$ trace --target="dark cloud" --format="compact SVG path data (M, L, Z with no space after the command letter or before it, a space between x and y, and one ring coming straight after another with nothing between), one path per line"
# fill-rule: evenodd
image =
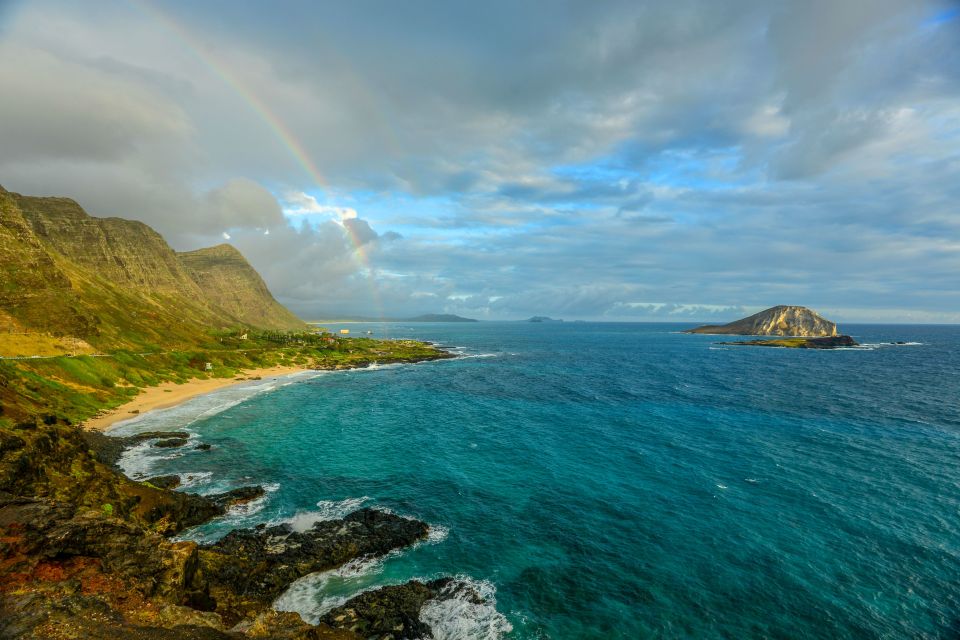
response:
M286 1L281 6L219 1L189 4L154 1L143 9L103 0L90 3L20 3L0 15L0 183L23 192L72 195L96 214L129 216L151 223L182 249L216 241L227 231L282 299L306 315L449 312L500 318L539 314L616 318L706 318L778 303L805 303L853 318L960 320L957 198L960 194L960 20L943 18L950 3L935 0L675 1L412 3Z

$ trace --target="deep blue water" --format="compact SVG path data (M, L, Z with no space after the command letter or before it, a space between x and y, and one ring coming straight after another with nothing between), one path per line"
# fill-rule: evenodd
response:
M362 588L454 573L495 594L496 610L467 606L430 611L439 638L492 636L510 624L510 638L946 638L960 635L960 326L844 326L862 343L908 341L922 344L823 352L714 346L717 337L677 334L680 325L481 323L477 324L368 325L378 336L429 338L478 358L299 377L285 386L230 389L167 412L149 414L119 431L187 425L197 440L214 444L212 452L133 450L125 463L131 474L179 472L192 476L187 490L207 492L254 481L271 485L268 499L188 534L206 540L237 526L283 519L304 527L317 518L339 516L360 504L384 507L434 524L433 541L380 562L366 562L303 580L277 604L313 618Z

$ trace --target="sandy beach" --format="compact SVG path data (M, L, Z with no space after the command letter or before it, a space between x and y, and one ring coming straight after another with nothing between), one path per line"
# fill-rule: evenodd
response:
M305 371L301 367L282 365L272 367L247 370L231 378L194 379L182 384L166 382L156 386L142 389L139 395L124 404L82 422L80 426L86 430L105 431L115 423L149 411L172 407L194 397L226 387L246 382L251 378L266 378L280 376Z

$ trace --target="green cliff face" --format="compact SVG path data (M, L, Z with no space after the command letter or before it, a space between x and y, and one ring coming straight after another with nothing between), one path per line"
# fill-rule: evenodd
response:
M91 217L74 201L64 198L41 198L18 195L0 188L0 332L33 332L81 338L99 349L129 348L184 347L204 340L210 329L243 326L271 329L303 328L300 322L274 299L260 277L235 249L219 247L178 256L155 230L142 223L120 219Z
M304 328L304 323L275 300L262 279L239 251L229 244L222 244L217 246L176 254L180 261L207 301L241 323L264 328L293 330Z

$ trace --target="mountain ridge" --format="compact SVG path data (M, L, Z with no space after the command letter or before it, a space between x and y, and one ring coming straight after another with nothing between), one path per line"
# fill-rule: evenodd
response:
M240 251L228 243L175 254L206 299L216 307L255 326L280 329L301 329L305 324L275 299L260 275L247 261Z
M205 339L210 330L236 326L269 329L305 328L304 324L274 299L262 279L237 250L200 273L191 255L209 256L205 249L177 254L157 231L141 222L117 218L98 218L88 215L78 203L68 198L26 196L0 188L0 323L9 331L25 331L80 338L100 348L148 347L158 345L189 345ZM214 256L227 253L221 248Z

